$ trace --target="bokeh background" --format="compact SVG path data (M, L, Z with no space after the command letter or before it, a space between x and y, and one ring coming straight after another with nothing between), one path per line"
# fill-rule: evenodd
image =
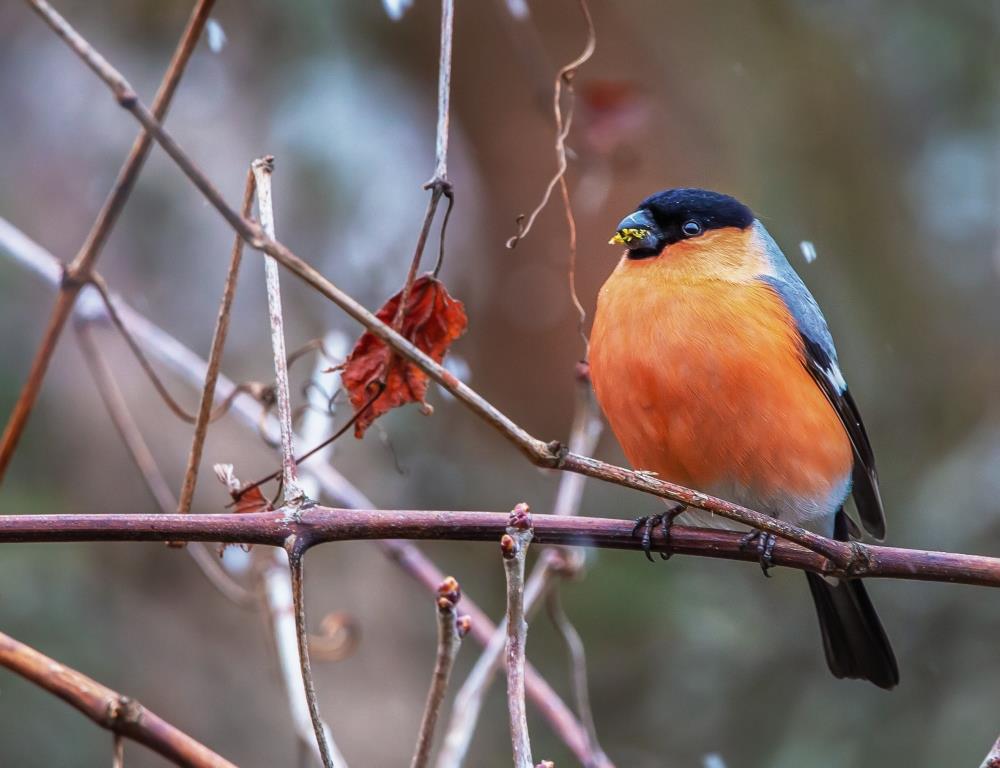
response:
M616 222L648 193L669 186L704 186L735 194L757 210L824 307L877 451L892 545L1000 553L1000 328L998 6L987 1L706 2L594 1L598 53L581 70L569 174L579 227L579 291L588 310L617 253L605 244ZM903 683L892 693L828 676L807 591L798 573L764 580L754 566L681 558L652 567L636 554L593 552L586 579L563 586L564 603L587 643L592 698L603 745L619 766L976 766L1000 729L1000 598L990 589L878 581L870 587L898 653ZM197 50L168 119L173 132L235 205L251 158L274 153L277 234L333 280L373 308L401 285L425 205L433 158L439 5L417 0L395 22L378 1L220 2L214 15L227 41ZM443 277L468 308L471 329L453 348L474 386L534 434L549 439L568 435L579 341L566 283L567 239L561 208L552 203L516 251L504 248L518 214L532 209L554 168L551 87L554 70L581 50L585 29L574 2L529 3L528 15L516 16L501 2L457 3L450 168L457 195ZM266 624L213 590L185 555L160 545L0 546L0 629L144 702L242 766L294 766L297 750ZM65 260L79 247L137 130L102 86L22 3L0 4L0 214ZM435 648L432 600L369 544L328 545L309 555L310 612L347 611L361 630L353 655L317 668L322 709L352 765L404 765L412 751ZM432 390L433 417L411 408L391 414L361 442L346 438L336 448L335 465L381 506L503 510L522 500L547 511L559 478L537 470L463 408ZM99 267L128 301L204 356L207 351L232 235L161 151L154 149ZM107 418L73 337L66 332L0 499L3 513L153 511L153 503ZM47 694L4 672L0 677L0 764L86 767L108 763L111 737ZM189 2L64 1L59 8L150 99L190 9ZM6 257L0 261L0 415L14 404L53 299L53 290ZM99 337L169 483L179 488L191 432L163 407L118 338ZM246 255L224 369L236 380L268 380L270 361L260 257ZM195 504L197 511L221 511L228 500L209 465L229 460L246 479L273 468L274 457L257 436L228 418L211 430ZM504 576L494 547L440 543L425 549L495 616L502 610ZM284 289L289 348L338 328L353 339L360 330L328 303L287 278ZM510 765L502 684L492 690L469 765ZM531 624L529 655L559 690L569 695L562 645L543 614ZM630 517L656 510L656 501L588 480L582 513ZM535 754L567 767L575 762L533 711ZM129 745L128 766L162 765L158 757ZM469 640L458 662L460 681L479 651ZM196 393L167 376L171 389L192 409ZM603 459L623 460L607 435L597 451ZM802 242L812 243L819 258L806 261ZM301 386L313 362L295 368Z

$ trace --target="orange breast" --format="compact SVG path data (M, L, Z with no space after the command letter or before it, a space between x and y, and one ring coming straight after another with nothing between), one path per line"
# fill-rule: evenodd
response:
M667 252L657 258L639 261L623 260L601 291L591 339L591 369L596 395L626 455L635 468L656 472L665 479L728 497L740 503L755 503L761 510L792 518L829 513L827 500L844 493L853 460L849 440L837 416L803 364L801 342L788 311L773 290L759 280L730 281L681 272L660 260L671 258Z

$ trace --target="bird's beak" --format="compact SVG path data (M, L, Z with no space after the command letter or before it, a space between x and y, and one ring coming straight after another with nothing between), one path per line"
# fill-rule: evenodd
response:
M616 245L623 245L632 250L656 249L658 238L656 224L649 212L640 209L626 217L618 224L616 234L610 239L609 244Z

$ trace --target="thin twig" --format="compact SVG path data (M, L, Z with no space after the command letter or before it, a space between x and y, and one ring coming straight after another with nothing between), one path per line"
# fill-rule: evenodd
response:
M178 507L169 487L135 421L110 366L101 351L93 336L91 323L81 318L75 323L78 342L99 394L114 426L140 473L148 490L163 514L173 513ZM226 573L215 556L203 542L187 549L203 574L222 595L241 607L254 607L257 603L256 597Z
M482 709L486 694L494 678L506 639L507 624L502 620L494 634L456 694L446 735L436 764L437 768L459 768L466 758ZM581 365L576 372L574 413L569 446L572 452L588 454L594 450L603 428L603 421L600 417L585 369ZM557 560L567 559L565 555L557 555L551 550L546 550L539 559L526 582L524 593L525 611L529 618L553 585L554 566ZM585 476L564 472L561 477L553 510L553 514L567 516L577 514L581 502ZM582 558L572 553L567 553L574 566L580 567ZM594 757L588 764L600 764L606 757L595 752Z
M112 768L124 768L124 740L120 734L116 733L113 736L113 745Z
M318 748L324 768L335 768L325 728L319 710L309 656L308 629L305 606L303 556L307 547L303 538L292 534L285 543L290 571L301 675L306 698Z
M603 753L598 741L596 725L590 703L585 649L582 639L563 609L558 589L550 590L546 603L549 616L565 642L568 651L570 676L578 715L587 732L592 753Z
M275 548L271 559L262 573L262 577L270 625L288 702L291 719L301 747L314 757L317 763L323 763L319 745L316 739L300 666L299 643L295 614L295 603L287 554L284 549ZM310 439L324 427L327 419L315 410L309 410L302 425L301 437ZM322 345L341 358L347 351L347 340L338 334L328 334ZM319 498L320 485L308 471L299 481L308 498ZM342 768L347 765L328 727L324 724L326 739L334 763ZM322 358L317 358L313 376L317 375L325 368ZM322 462L328 455L328 451L322 450L316 460Z
M123 321L160 364L172 371L196 389L202 387L207 369L206 362L130 307L119 296L111 295L112 301ZM571 710L540 674L529 663L526 669L526 685L529 698L581 763L613 768L611 761L595 764L587 749L587 736ZM50 283L58 286L61 272L58 259L0 217L0 250ZM432 561L410 542L388 539L375 542L382 552L404 572L432 593L445 576ZM216 396L224 402L231 401L232 411L248 428L257 431L263 428L277 431L276 421L260 408L258 395L241 394L240 390L251 390L220 375ZM304 473L312 475L320 484L324 493L338 504L359 509L372 508L373 502L330 465L313 463L304 468ZM495 623L466 595L464 606L472 621L471 636L484 647L496 631ZM80 302L76 310L94 320L103 317L103 303L95 297L94 301Z
M136 138L109 194L82 247L65 271L58 296L26 380L0 440L0 483L16 449L39 392L55 347L83 284L89 279L93 267L131 192L152 144L151 136L144 130ZM192 53L208 19L215 0L198 0L191 14L152 104L151 114L156 121L162 122Z
M456 657L460 647L462 637L468 632L470 619L466 617L458 618L457 605L461 595L459 583L452 577L448 577L439 585L436 606L438 630L437 652L431 684L426 701L414 755L409 768L424 768L428 765L436 726Z
M242 238L236 237L232 248L230 262L225 282L208 359L208 369L201 397L198 414L177 510L181 514L190 512L203 448L215 398L215 390L224 349L242 256L244 242ZM254 174L248 171L241 210L244 217L250 217L255 189Z
M281 438L283 504L294 515L304 499L304 495L298 485L291 418L292 414L284 333L278 265L274 258L264 255L265 269L272 351L274 360L278 416ZM269 238L275 238L275 230L271 190L271 177L274 167L273 155L255 160L252 164L252 171L255 179L259 214L262 229Z
M505 654L507 681L507 698L514 763L515 768L533 768L525 702L524 672L526 659L527 624L524 607L524 578L527 550L533 536L531 519L527 504L521 503L511 512L506 532L501 538L501 548L506 580L506 605L507 639Z
M438 110L435 153L435 168L433 178L424 185L424 189L431 189L431 195L397 309L392 325L397 332L401 329L413 283L416 277L430 229L441 197L446 196L449 202L440 233L439 253L433 272L435 278L440 271L444 256L444 245L447 223L454 200L452 186L448 178L447 168L450 114L450 95L454 18L454 0L442 0L438 92Z
M572 124L574 91L572 81L578 68L590 59L596 47L596 35L589 8L585 0L577 0L587 25L587 37L584 49L578 56L560 69L555 77L553 93L553 108L556 125L555 147L557 162L557 171L548 183L541 200L526 219L523 215L518 218L518 232L507 241L507 248L512 249L529 233L537 217L546 206L556 185L563 179L568 167L565 142ZM568 218L571 226L572 238L575 246L575 223L568 205L568 193L563 182ZM568 107L564 118L562 108L562 89L565 84L568 97Z
M144 707L137 701L114 691L26 645L0 632L0 665L28 680L67 702L99 726L142 744L177 765L189 768L237 768L232 764Z

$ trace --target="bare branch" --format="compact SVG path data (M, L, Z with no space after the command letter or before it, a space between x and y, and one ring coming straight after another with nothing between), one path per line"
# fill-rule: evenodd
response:
M507 626L504 618L457 694L442 749L436 764L438 768L459 768L467 755L486 694L492 682L506 641ZM582 366L576 373L576 395L569 447L572 452L588 454L593 451L604 427L585 370ZM525 611L529 618L553 585L554 564L566 558L547 549L539 559L524 588ZM561 516L576 515L579 509L585 478L582 474L562 473L553 512ZM601 765L608 760L603 754L596 750L587 765ZM574 567L581 565L581 557L569 554Z
M448 577L439 585L436 606L438 625L438 639L436 659L431 684L426 701L414 755L411 762L411 768L426 768L429 762L435 729L455 660L461 644L461 639L468 631L471 620L467 617L458 618L457 605L461 595L459 584L453 577Z
M6 668L64 700L99 726L144 745L179 766L190 768L236 768L233 764L221 757L145 708L137 701L114 691L0 632L0 665Z
M319 711L309 656L308 629L306 614L304 592L304 573L302 559L307 547L305 540L294 534L287 539L285 544L290 570L301 675L306 698L318 748L324 768L335 768L326 730Z
M524 678L527 625L524 609L524 584L525 562L528 547L533 537L531 519L527 504L521 503L511 512L506 532L501 538L501 550L504 566L507 590L506 610L507 638L505 653L507 681L507 698L514 763L515 768L533 768L525 702L525 687Z
M120 734L116 733L113 736L113 757L112 768L124 768L124 739Z
M293 725L300 744L321 764L322 760L319 743L316 739L301 669L295 605L289 560L284 549L275 548L272 559L262 573L267 608ZM317 415L317 411L309 410L302 425L302 436L311 436L318 433L327 419ZM342 768L347 765L328 727L324 724L327 744L334 763ZM308 498L317 498L320 494L320 484L308 474L301 479L301 486ZM331 333L324 341L324 345L332 348L337 346L339 337ZM321 357L315 367L316 374L324 368ZM321 450L318 459L323 460L328 450ZM339 355L346 350L341 349L335 353ZM341 348L347 344L341 341Z
M151 136L143 130L135 140L110 192L82 247L65 271L58 296L27 378L0 440L0 483L15 451L37 397L54 350L80 290L87 279L134 186L152 144ZM158 122L164 119L182 75L210 14L215 0L198 0L189 19L152 104L152 115Z
M208 369L203 388L192 442L177 510L181 514L190 512L203 448L215 398L215 390L224 349L242 256L244 241L237 236L234 242L208 359ZM255 188L254 174L248 171L242 205L242 215L248 218L251 212Z
M303 513L301 522L283 520L280 512L197 515L100 514L0 515L0 543L95 541L207 541L282 546L285 539L292 534L308 537L311 545L335 541L391 539L473 541L495 541L505 529L507 516L497 512L405 510L343 509L314 505ZM829 540L839 555L834 561L790 542L778 541L773 551L773 564L839 578L879 578L956 583L1000 588L1000 558L958 553L909 549ZM533 515L534 541L539 544L604 548L640 551L643 547L631 520L590 517L565 518L552 515ZM674 525L666 539L659 529L652 536L652 551L758 563L757 548L745 546L741 532ZM414 573L422 583L432 572L441 577L426 561Z
M585 649L582 639L563 609L558 590L551 590L547 599L547 607L549 616L565 642L568 651L570 676L578 715L587 732L592 752L603 753L598 741L596 725L590 703Z
M198 389L202 386L207 370L206 362L131 308L119 297L112 295L112 302L125 324L159 362ZM529 664L526 669L527 694L554 730L581 762L592 763L592 756L588 755L586 734L571 710L538 672ZM61 274L58 260L0 217L0 250L50 283L57 285ZM429 592L434 591L445 575L420 550L409 542L389 539L375 542L388 558ZM276 421L261 410L258 400L246 393L250 390L220 375L216 397L252 430L260 430L262 422L269 431L277 431ZM371 500L332 467L325 464L312 464L303 470L317 479L326 495L341 505L362 509L374 506ZM463 606L472 619L471 636L482 645L486 645L496 630L494 623L467 595ZM96 296L93 301L81 302L76 309L92 319L103 317L103 305ZM594 765L611 768L609 761Z
M271 339L275 370L275 383L281 440L283 500L291 515L295 513L305 497L298 485L293 439L292 418L283 322L278 264L271 256L264 256ZM255 179L261 225L266 235L273 240L275 231L271 191L271 177L274 166L273 155L255 160L252 164L252 171Z

